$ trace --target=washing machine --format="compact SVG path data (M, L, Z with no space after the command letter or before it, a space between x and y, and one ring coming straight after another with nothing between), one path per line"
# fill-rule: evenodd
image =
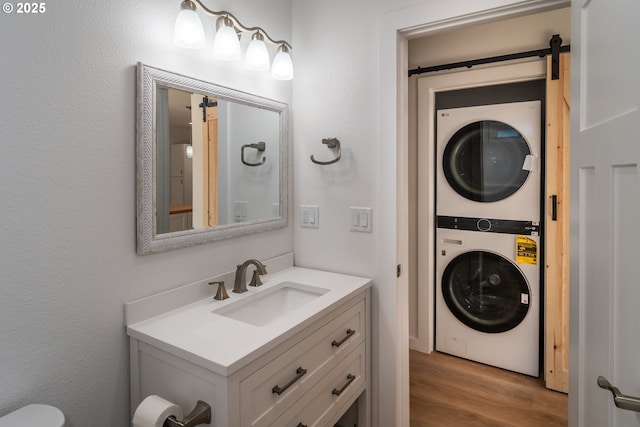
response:
M437 156L436 181L436 214L454 217L465 216L518 220L540 221L541 175L541 101L529 101L437 110L436 147Z
M537 228L529 221L508 221L497 219L487 219L459 218L455 225L448 216L442 222L439 216L436 237L436 350L471 360L537 377L539 373L539 341L540 299L539 234Z

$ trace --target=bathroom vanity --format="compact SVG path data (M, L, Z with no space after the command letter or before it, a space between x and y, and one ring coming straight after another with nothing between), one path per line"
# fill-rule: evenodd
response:
M130 338L132 412L147 395L156 394L176 403L187 412L198 399L212 405L213 417L212 426L334 426L346 412L357 412L357 426L370 425L370 279L295 267L290 267L262 277L264 284L241 294L229 293L230 299L215 301L212 293L206 298L189 303L187 294L197 295L203 288L202 284L194 284L125 305L127 332ZM171 306L186 302L183 306Z

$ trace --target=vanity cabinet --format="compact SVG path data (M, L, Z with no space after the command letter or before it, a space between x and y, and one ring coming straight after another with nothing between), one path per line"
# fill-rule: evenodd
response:
M240 414L242 426L267 426L272 424L275 419L283 417L285 412L294 406L299 398L310 391L311 402L315 402L312 406L317 406L321 413L333 405L334 400L339 401L341 396L349 391L361 388L366 378L366 372L363 365L359 365L344 375L335 375L341 365L346 363L348 356L361 360L364 356L364 351L360 345L364 342L366 333L364 299L340 313L332 314L321 322L321 327L296 344L291 345L289 349L269 362L263 367L240 382ZM313 388L328 375L334 381L319 390ZM304 425L319 425L306 420L297 420ZM346 383L345 392L332 394L333 389L340 390ZM312 414L308 414L312 419L319 418ZM286 422L279 422L275 425L286 425ZM353 380L346 380L347 376L353 376ZM352 368L353 363L342 368ZM330 397L328 401L322 397ZM322 406L318 401L325 402ZM329 390L323 390L330 386Z
M210 425L219 427L280 426L286 427L315 426L333 426L356 401L359 426L369 426L370 318L370 291L367 287L357 293L342 299L298 328L294 327L288 336L250 355L228 374L214 372L188 354L181 355L182 349L176 348L167 350L153 344L153 340L142 340L131 336L131 388L132 412L147 395L156 394L176 403L188 412L197 400L203 400L212 406L213 420ZM229 344L221 341L220 346Z
M356 350L349 354L337 365L333 367L329 374L316 384L310 392L306 394L294 404L290 406L284 414L277 419L273 425L290 427L333 425L345 412L363 389L366 381L366 366L364 343L361 343Z

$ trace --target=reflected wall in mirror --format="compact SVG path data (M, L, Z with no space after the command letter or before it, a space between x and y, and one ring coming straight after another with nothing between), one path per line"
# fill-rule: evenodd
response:
M287 226L287 178L286 159L288 140L288 108L285 104L147 66L138 63L137 192L137 245L139 254L158 252Z

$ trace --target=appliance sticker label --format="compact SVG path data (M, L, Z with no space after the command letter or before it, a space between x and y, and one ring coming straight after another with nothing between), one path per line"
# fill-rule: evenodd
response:
M522 170L531 171L529 172L534 171L536 165L535 161L536 157L532 155L526 155L523 163Z
M537 255L537 245L536 241L527 236L519 235L516 238L516 262L520 264L529 264L536 265L538 264Z

